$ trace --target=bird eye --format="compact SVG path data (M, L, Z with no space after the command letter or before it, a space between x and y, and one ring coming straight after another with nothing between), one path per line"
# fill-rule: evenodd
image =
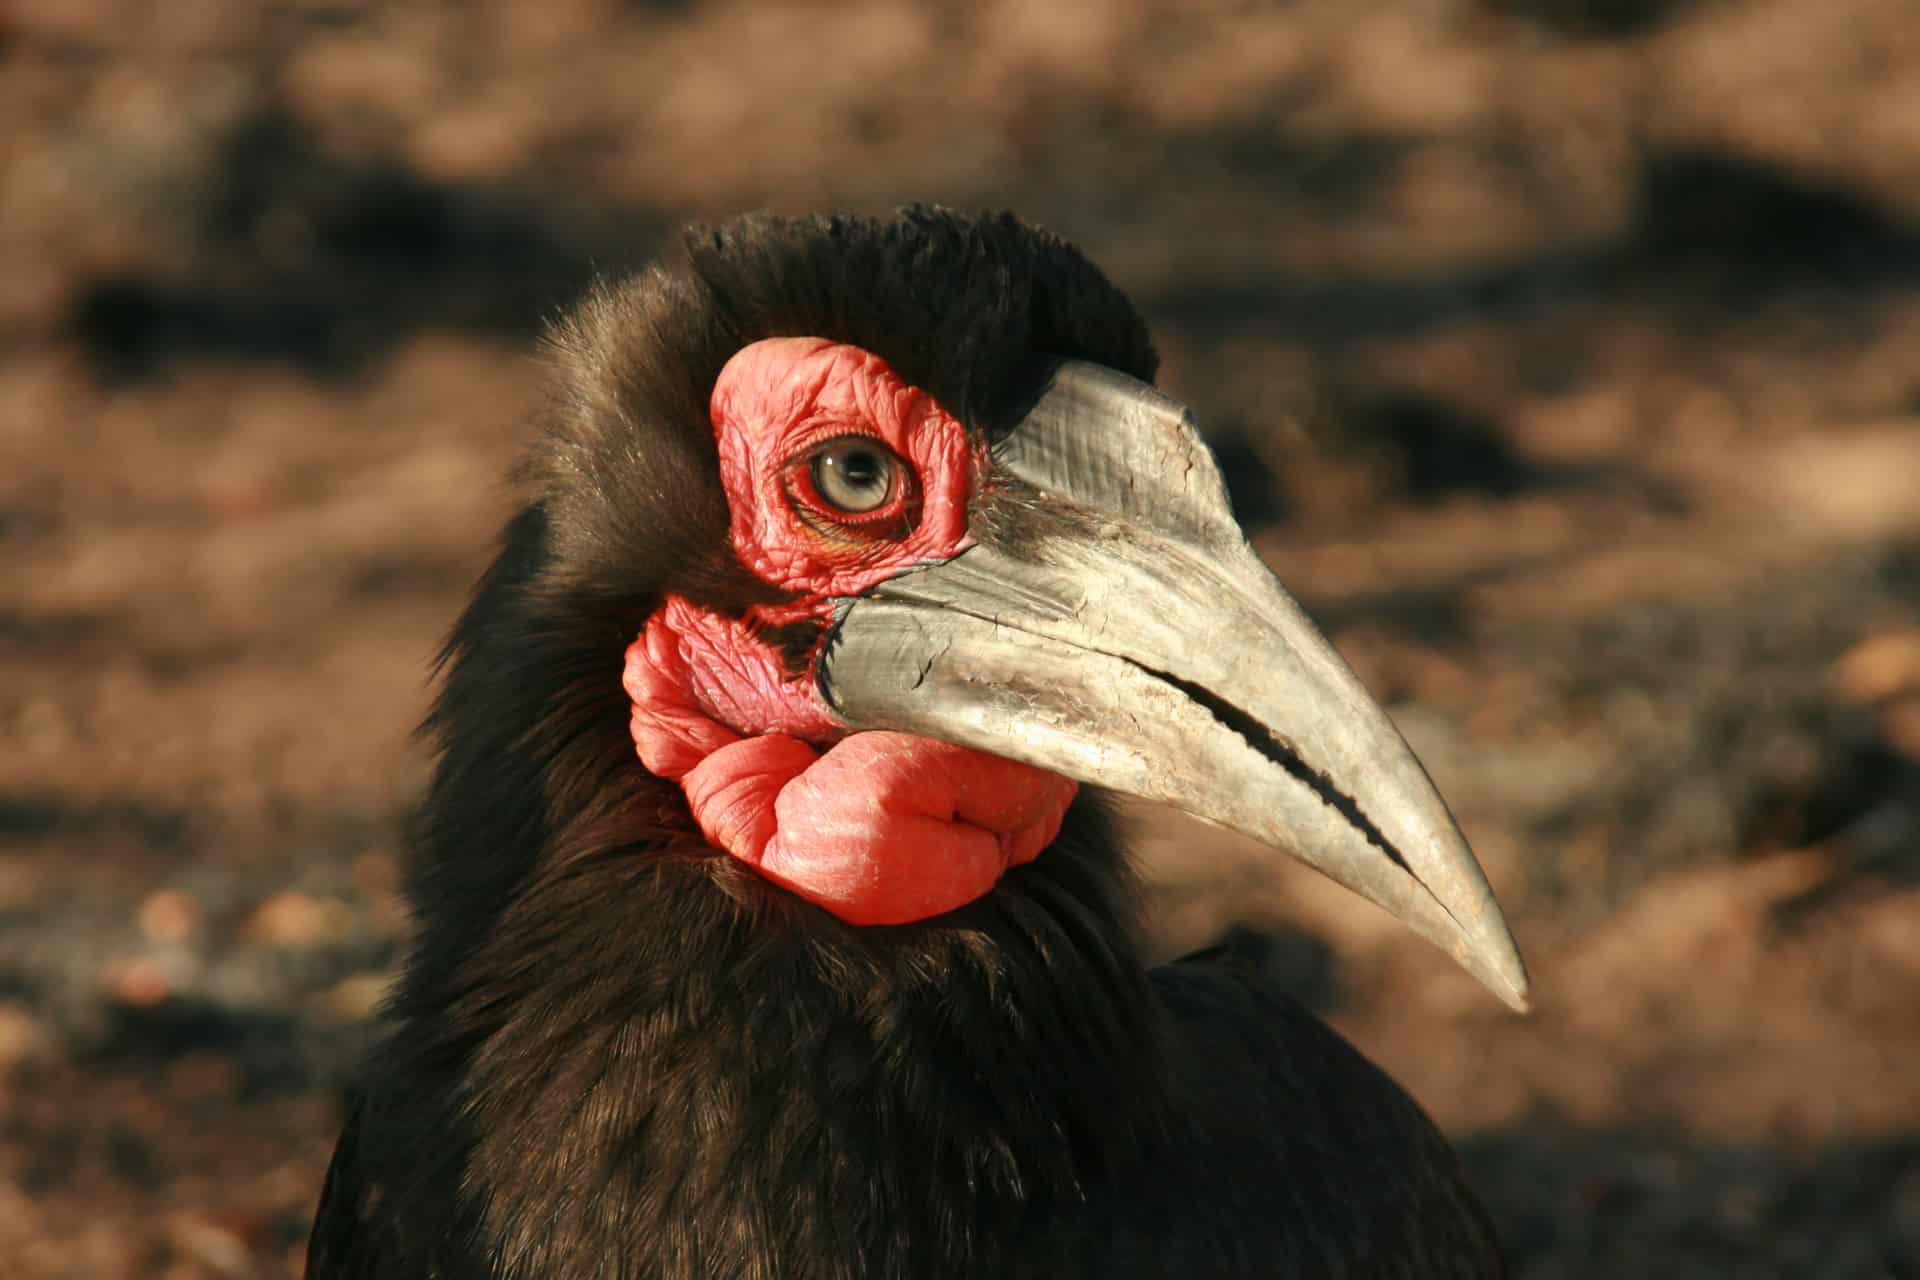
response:
M848 437L826 443L813 453L810 464L810 477L814 490L827 505L849 514L868 514L885 505L894 494L900 465L897 457L883 445L867 437Z

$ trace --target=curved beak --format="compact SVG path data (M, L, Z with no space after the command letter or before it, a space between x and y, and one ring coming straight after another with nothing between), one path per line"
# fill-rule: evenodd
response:
M983 750L1190 812L1295 857L1384 908L1450 954L1513 1009L1526 1009L1527 973L1480 866L1417 758L1341 658L1251 550L1231 513L1218 469L1185 408L1146 385L1100 366L1070 361L1055 367L1027 415L995 446L990 480L973 505L971 548L949 561L911 571L841 605L819 675L827 700L852 727L903 731Z

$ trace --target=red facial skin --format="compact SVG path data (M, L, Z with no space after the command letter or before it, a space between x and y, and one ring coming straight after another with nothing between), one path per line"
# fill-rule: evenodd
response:
M823 703L811 661L796 678L758 631L761 626L831 616L833 598L858 594L912 567L951 558L967 548L966 509L985 455L971 446L961 425L923 392L904 383L884 361L860 349L806 337L758 341L735 354L717 380L710 404L736 554L758 577L799 596L792 604L752 608L744 621L708 612L679 597L668 597L627 652L623 682L632 702L632 734L641 760L652 773L679 782L708 842L853 925L901 924L945 913L989 892L1009 866L1031 861L1054 837L1078 786L1069 779L999 757L901 733L848 731ZM874 512L840 512L813 490L809 462L816 446L849 435L872 436L902 460L889 499Z

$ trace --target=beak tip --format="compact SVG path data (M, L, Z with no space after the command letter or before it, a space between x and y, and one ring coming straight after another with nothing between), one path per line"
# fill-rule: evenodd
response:
M1494 992L1514 1014L1525 1015L1532 1013L1532 1003L1527 983L1523 973L1519 985Z
M1502 924L1492 936L1468 943L1459 957L1464 967L1511 1010L1519 1015L1531 1012L1530 981L1524 962L1510 934Z

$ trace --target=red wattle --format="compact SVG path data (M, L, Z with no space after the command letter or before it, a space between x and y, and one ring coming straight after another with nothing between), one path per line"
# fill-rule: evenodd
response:
M709 401L735 552L750 572L797 597L787 604L750 609L748 619L725 617L669 596L627 651L623 682L632 702L631 731L640 759L655 775L678 782L707 841L853 925L898 924L943 914L987 894L1009 867L1031 860L1054 839L1077 785L1063 777L984 753L898 733L851 733L825 707L810 664L798 675L759 633L759 625L829 620L832 597L852 596L918 565L949 559L969 546L966 507L990 459L956 419L871 352L814 338L773 338L749 344L727 361ZM815 445L849 433L875 438L911 469L916 501L910 525L896 536L865 536L855 527L823 532L830 510L801 516L789 471Z
M1054 838L1078 787L1071 780L1016 762L932 740L888 732L864 732L846 738L782 786L775 804L776 830L757 862L762 873L855 925L903 924L953 910L988 893L1010 866L1032 860Z
M757 642L738 648L737 624L672 597L627 651L623 682L632 702L631 730L641 762L654 774L679 782L707 841L755 868L769 879L854 925L901 924L942 914L986 895L1009 867L1030 861L1055 838L1078 784L1052 773L992 755L910 735L886 732L847 733L820 703L810 678L788 681L778 677L778 656ZM731 673L725 706L749 737L720 722L702 696L704 674ZM823 752L794 733L801 728L815 742L831 742Z

